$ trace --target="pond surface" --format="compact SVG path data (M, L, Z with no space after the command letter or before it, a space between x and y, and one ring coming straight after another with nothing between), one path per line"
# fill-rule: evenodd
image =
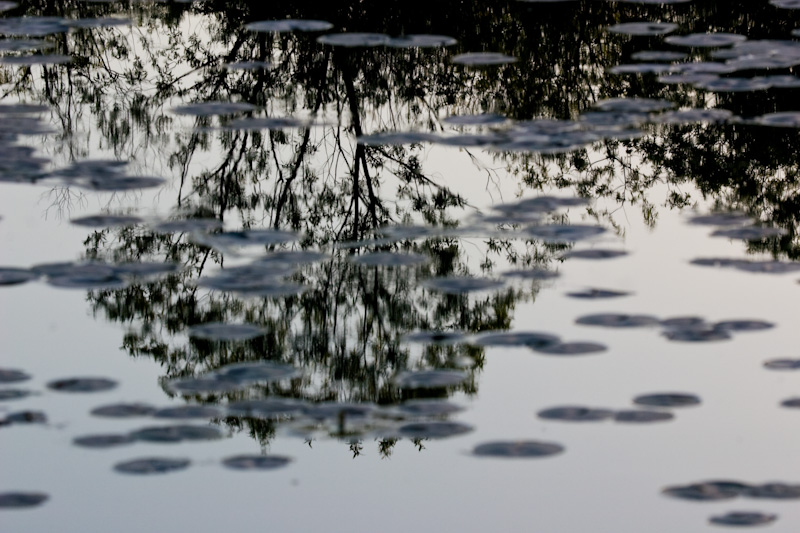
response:
M0 2L0 325L0 525L7 531L217 531L223 528L271 528L283 531L712 531L752 527L794 533L800 523L800 335L800 236L800 9L798 2L570 1L323 4L309 1L268 7L247 2Z

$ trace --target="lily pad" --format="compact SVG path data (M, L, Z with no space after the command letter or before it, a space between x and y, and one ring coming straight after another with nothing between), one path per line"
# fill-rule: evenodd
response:
M741 489L717 483L710 483L697 483L688 485L667 487L662 490L662 494L677 498L698 501L713 501L726 500L735 498L741 494Z
M454 63L469 66L488 66L509 64L517 61L517 58L505 54L494 52L475 52L471 53L464 53L453 56L451 60Z
M191 462L189 459L181 459L157 457L148 457L119 463L114 466L114 470L121 473L143 475L156 474L160 474L187 469Z
M245 29L257 32L276 32L280 33L287 32L307 32L326 31L334 27L332 23L326 21L307 19L284 19L282 20L268 20L252 22L245 25Z
M114 418L127 418L144 417L152 415L156 408L150 405L141 403L120 403L106 405L93 409L90 413L95 416Z
M711 236L732 238L730 239L755 240L785 235L788 231L783 228L750 226L736 228L720 229L713 232Z
M83 447L92 448L109 448L133 443L136 439L130 435L124 434L100 434L98 435L89 435L81 437L77 437L73 439L73 444Z
M562 254L562 258L567 259L582 259L595 260L612 259L622 257L628 255L628 252L623 250L601 249L583 249L581 250L571 250Z
M186 405L182 406L158 409L151 414L154 418L188 419L196 418L207 419L220 417L222 413L218 408L206 405Z
M612 98L601 100L595 103L594 107L600 111L630 113L646 113L660 111L674 107L674 104L666 100L662 100L645 98L638 98L632 97L630 98Z
M276 230L260 229L262 230L253 230L235 231L212 234L193 234L193 240L199 244L220 249L224 251L226 247L237 246L272 245L283 244L297 240L297 235L291 232Z
M412 439L433 439L446 438L465 434L473 430L472 426L463 423L443 421L432 421L428 422L417 422L403 425L398 428L398 432L399 436Z
M350 260L354 263L369 266L412 266L423 264L429 261L428 257L420 254L410 253L378 252L370 252L355 256L351 256Z
M473 449L472 454L479 457L516 458L535 458L551 456L559 454L564 451L564 447L559 444L549 442L533 441L495 441L478 445Z
M658 318L650 315L635 315L611 313L587 315L577 319L576 323L582 325L586 325L617 328L622 328L645 327L657 325L659 322Z
M529 269L509 271L501 274L503 277L524 279L525 280L545 280L558 278L560 274L550 270L539 268L531 268Z
M425 371L408 371L400 373L395 379L395 383L398 387L407 389L430 388L438 388L459 385L469 377L467 373L454 370L427 370Z
M452 294L461 294L471 292L498 289L505 285L504 281L486 278L481 278L452 276L448 277L431 278L422 282L422 285L428 288L442 292Z
M772 482L759 485L750 486L744 489L742 494L747 497L761 499L773 499L777 500L800 499L800 485L796 485Z
M32 423L47 423L47 417L45 413L41 411L21 411L8 414L2 421L5 423L27 424Z
M712 327L687 327L683 328L673 328L662 333L668 340L686 342L710 342L728 340L732 337L727 331L722 330Z
M71 219L70 222L75 225L91 227L104 227L127 226L131 226L145 222L141 217L126 215L101 214Z
M635 397L633 401L635 404L653 407L663 407L667 408L676 407L683 407L699 405L701 402L700 398L696 395L680 393L656 393L654 394L648 394Z
M776 359L764 362L764 367L773 370L800 370L800 359Z
M221 393L230 392L244 388L246 384L236 381L227 379L223 379L213 376L203 376L205 377L179 379L171 381L167 384L167 388L174 392L189 395L209 393Z
M769 113L756 118L755 123L766 126L800 128L800 112L793 112L781 112Z
M627 23L621 23L610 26L606 29L610 32L627 35L644 36L649 36L662 35L673 32L678 28L678 24L663 22L629 22Z
M614 415L614 421L622 423L650 423L667 421L671 420L675 417L671 412L661 411L637 410L622 410L616 412Z
M48 388L61 392L78 393L82 393L101 392L113 389L117 386L117 382L106 378L95 378L88 377L84 378L71 378L52 381L47 384Z
M172 112L179 115L186 115L200 117L204 117L220 115L228 115L253 111L257 109L255 105L243 102L207 101L209 102L201 102L183 105L172 108Z
M643 51L639 51L631 54L631 58L637 61L644 61L648 62L653 61L679 61L683 60L687 57L685 53L672 51L654 50L647 50Z
M728 320L715 323L713 326L716 330L738 332L747 331L760 331L773 328L775 325L769 322L758 320Z
M446 401L438 400L420 399L422 400L410 400L398 406L397 410L406 415L418 417L439 417L448 415L463 411L463 407Z
M53 54L34 54L36 55L13 56L4 56L0 57L0 64L24 66L43 65L53 65L70 63L74 59L70 56Z
M226 406L228 413L237 416L244 416L263 419L275 419L300 413L308 407L306 403L298 400L286 398L260 398L262 399L243 400L230 403Z
M614 416L614 411L606 409L601 409L578 406L560 406L539 411L536 415L540 418L548 420L555 420L575 422L589 422L606 420Z
M69 30L68 21L69 20L57 17L42 17L31 16L27 17L11 17L0 19L0 34L11 36L43 36L64 33Z
M30 375L20 370L5 368L0 368L0 384L15 383L25 381L31 379Z
M267 332L260 327L252 324L238 323L208 322L207 323L191 326L188 331L190 337L214 341L242 341L264 336Z
M692 216L689 220L689 224L700 225L723 226L738 226L752 223L753 219L744 213L735 211L733 212L719 212L702 215Z
M168 426L155 426L147 427L131 432L130 437L135 440L158 443L176 443L185 441L214 440L222 438L223 434L219 429L207 426L183 425L170 425Z
M4 389L0 389L0 402L12 400L16 400L25 398L31 395L32 393L31 391L22 389Z
M260 361L262 362L240 363L231 364L220 367L208 376L218 379L246 384L257 383L268 383L296 377L300 374L299 370L291 366L286 364L268 361Z
M490 333L483 334L477 337L473 340L473 344L481 346L527 346L536 349L551 346L559 343L561 339L557 336L552 334L537 332L524 332L512 332Z
M225 467L236 470L272 470L286 466L293 460L289 457L274 455L237 455L225 459L221 462Z
M454 344L463 342L467 339L466 333L454 331L418 331L407 334L402 339L407 342L415 342L435 344Z
M722 515L713 516L709 520L710 524L728 526L758 526L772 523L777 520L777 515L758 512L749 512L733 511Z
M11 508L21 508L34 507L40 505L50 498L46 493L26 492L2 492L0 495L0 508L8 509Z
M340 33L323 35L317 38L317 42L331 46L339 46L348 48L355 47L371 47L387 45L391 39L388 35L380 33L360 33L354 32L352 33Z
M386 43L387 46L397 48L410 48L414 47L423 48L428 48L452 46L458 43L456 39L452 37L442 35L422 34L409 34L391 38Z
M584 355L606 351L607 347L601 344L592 342L563 342L545 346L537 347L533 348L536 352L551 355L561 355L565 356Z
M745 41L747 36L729 33L720 32L718 33L694 33L686 35L673 36L669 36L664 39L665 42L676 46L695 47L711 47L728 46Z
M526 229L525 233L533 237L549 242L559 243L576 241L590 238L604 233L606 229L600 226L590 225L574 225L552 224L554 225L534 226Z

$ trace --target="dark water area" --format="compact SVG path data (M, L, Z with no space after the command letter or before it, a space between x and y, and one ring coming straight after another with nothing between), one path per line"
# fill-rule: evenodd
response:
M800 467L796 463L800 270L800 3L787 0L750 2L594 0L412 3L83 2L0 2L0 354L0 529L11 531L214 531L224 527L271 527L283 531L439 531L696 531L758 527L790 532L800 525Z

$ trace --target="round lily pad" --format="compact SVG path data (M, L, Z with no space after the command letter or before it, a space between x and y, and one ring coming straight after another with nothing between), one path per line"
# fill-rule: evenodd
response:
M443 47L455 45L458 41L452 37L442 35L422 34L409 34L391 38L386 43L387 46L397 48L410 48L414 47L421 48L426 48Z
M339 33L323 35L317 38L317 42L331 46L339 46L348 48L355 47L372 47L385 45L391 40L388 35L380 33L362 33L354 32L352 33Z
M576 320L576 324L617 328L622 328L645 327L657 325L659 322L658 318L650 315L634 315L611 313L596 314L580 317Z
M191 462L189 459L181 459L157 457L148 457L119 463L114 466L114 470L121 473L145 475L152 474L160 474L182 470L188 468Z
M112 404L99 407L92 410L90 414L97 416L113 418L129 418L150 416L156 409L148 404L138 403L121 403L117 404Z
M297 369L289 365L268 361L261 361L261 362L229 364L219 368L208 376L225 381L231 381L241 383L266 383L278 381L285 379L297 377L300 373Z
M668 487L662 490L662 494L673 497L683 499L701 501L712 501L732 499L740 495L741 491L740 489L714 483L696 483L688 485Z
M437 421L429 422L417 422L403 425L398 428L398 432L399 436L413 439L418 438L434 439L451 437L465 434L473 430L472 426L457 422Z
M729 33L720 32L718 33L694 33L686 35L681 35L669 36L664 39L666 43L678 46L695 47L708 47L729 46L746 40L747 36Z
M722 331L731 332L758 331L766 330L775 327L775 324L769 322L758 320L727 320L718 322L713 325L714 329Z
M425 388L435 388L453 386L457 385L463 382L468 378L468 374L464 372L453 370L428 370L424 371L408 371L400 373L395 379L396 385L402 388L410 389Z
M674 416L671 412L661 411L637 410L622 410L616 412L614 415L614 421L622 423L649 423L673 420Z
M19 508L34 507L40 505L50 498L46 493L26 492L2 492L0 495L0 508Z
M577 422L586 422L606 420L614 416L614 412L607 409L601 409L578 406L561 406L542 410L537 413L537 417L548 420L555 420Z
M221 431L216 428L208 426L182 425L171 425L167 426L155 426L147 427L131 432L130 437L135 440L160 443L176 443L184 441L211 440L220 439L223 435Z
M255 418L274 419L281 417L288 416L302 412L307 406L306 402L288 398L260 398L262 399L244 400L229 403L227 406L227 412L234 415L251 417Z
M31 379L31 376L20 370L4 368L0 368L0 384L15 383L25 381Z
M193 326L189 328L189 336L191 337L215 341L242 341L260 337L266 334L265 330L256 325L239 323L210 322Z
M75 225L93 227L102 227L129 226L139 224L144 221L141 217L125 215L103 214L70 219L70 222Z
M633 401L635 404L653 407L681 407L699 405L701 402L700 398L696 395L680 393L657 393L653 394L648 394L635 397Z
M80 393L103 392L115 388L118 382L104 378L88 378L70 378L52 381L47 384L48 388L61 392Z
M270 470L283 467L289 464L293 460L289 457L274 455L237 455L225 459L221 462L225 467L236 470Z
M569 242L581 240L593 237L603 233L606 231L604 227L591 225L570 225L554 224L543 226L534 226L526 229L525 233L535 238L541 239L547 242Z
M73 438L73 444L83 447L92 448L109 448L133 443L136 439L130 435L124 434L102 434L98 435L90 435Z
M480 457L519 458L532 458L545 457L559 454L564 451L564 447L559 444L549 442L533 441L496 441L478 445L473 450L473 455Z
M605 351L608 350L606 346L598 343L590 342L560 342L555 344L533 348L536 352L551 355L560 355L564 356L583 355Z
M726 526L758 526L772 523L777 520L778 515L758 512L749 512L733 511L722 515L712 516L709 520L710 524Z
M407 253L381 252L371 252L360 255L351 257L351 261L357 264L372 266L411 266L423 264L429 261L429 258L421 254Z

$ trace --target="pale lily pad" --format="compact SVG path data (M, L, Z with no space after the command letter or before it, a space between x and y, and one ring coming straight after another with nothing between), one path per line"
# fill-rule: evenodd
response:
M122 403L118 404L111 404L92 409L91 414L97 416L113 418L130 418L150 416L156 409L151 405L140 403Z
M71 56L51 54L35 54L37 55L13 56L0 56L0 63L8 65L28 66L39 65L49 65L64 64L72 62L73 58Z
M388 44L391 38L388 35L380 33L355 33L345 33L329 34L323 35L317 38L317 42L331 46L339 46L348 48L355 47L369 47L382 46Z
M168 382L167 388L174 392L189 395L211 393L221 393L230 392L244 388L247 385L237 381L222 379L212 376L207 377L179 379Z
M73 444L83 447L92 448L109 448L133 443L136 439L130 435L124 434L99 434L97 435L89 435L81 437L77 437L73 439Z
M297 240L297 235L292 232L277 230L262 229L260 230L250 230L223 232L214 234L193 234L193 240L199 244L224 250L226 248L234 246L255 246L283 244Z
M32 492L2 492L0 495L0 508L5 509L34 507L43 504L50 496L44 493Z
M43 36L67 32L69 28L67 24L69 20L57 17L11 17L0 19L0 34L11 36Z
M0 368L0 384L18 383L24 381L31 379L30 375L20 370L5 368Z
M674 415L670 412L662 411L634 410L624 410L618 411L614 414L614 421L622 423L648 423L669 421L673 419Z
M657 325L659 322L658 318L650 315L635 315L612 313L606 313L604 314L598 314L588 315L581 317L576 320L576 324L606 327L620 328L647 327Z
M695 33L686 35L674 36L669 36L664 39L666 43L678 46L695 47L711 47L728 46L745 41L747 36L729 33L720 32L718 33Z
M771 85L768 81L763 78L736 78L731 77L727 78L719 78L695 84L699 87L706 90L716 92L749 92L769 89Z
M594 107L599 110L611 112L634 113L646 113L660 111L674 107L674 104L666 100L662 100L645 98L613 98L601 100L595 103Z
M408 371L400 373L395 379L395 383L398 387L408 389L431 388L438 388L458 385L465 381L469 377L467 373L454 370L429 370L425 371Z
M413 47L426 48L443 47L455 45L458 41L452 37L442 35L420 34L409 34L391 38L386 42L386 46L398 48L409 48Z
M433 421L429 422L417 422L403 425L398 428L398 436L414 439L433 439L446 438L465 434L473 430L472 426L463 423L443 421Z
M653 407L682 407L699 405L701 402L700 398L696 395L680 393L657 393L653 394L642 395L635 397L633 401L635 404Z
M293 460L289 457L274 455L237 455L225 459L221 462L225 467L236 470L272 470L286 466Z
M131 438L135 440L158 443L176 443L185 441L214 440L222 438L223 436L222 432L214 427L189 425L172 425L170 426L153 426L134 431L130 434Z
M693 85L710 81L720 78L717 74L700 72L683 72L676 74L669 74L658 76L658 82L664 84L689 84Z
M0 0L0 11L8 11L16 8L20 5L16 2L6 0L2 0L1 2Z
M589 422L606 420L614 416L614 411L606 409L599 409L580 406L561 406L538 411L537 417L547 420L555 420L575 422Z
M189 459L181 459L157 457L148 457L119 463L114 466L114 470L121 473L143 475L167 473L187 469L191 462Z
M333 28L333 24L326 21L307 19L284 19L282 20L271 20L259 21L246 24L245 28L251 31L260 32L297 32L295 31L307 32L326 31Z
M501 115L492 113L480 113L482 114L460 115L455 115L446 117L440 120L444 124L458 126L469 126L474 125L478 126L491 125L497 125L506 122L507 118Z
M631 58L637 61L644 61L648 62L657 61L679 61L683 60L687 57L685 53L671 51L647 50L645 51L641 51L631 54Z
M569 356L580 355L584 355L606 351L607 347L601 344L592 342L564 342L551 345L532 348L537 352L550 355Z
M766 126L800 128L800 112L794 111L788 112L778 112L766 114L755 119L756 123Z
M603 233L607 230L601 226L589 225L575 225L554 224L550 225L529 227L525 231L526 234L544 241L557 243L570 242L591 238Z
M61 392L80 393L102 392L113 389L117 386L117 382L106 378L88 378L71 378L52 381L47 384L48 388Z
M155 410L152 414L153 417L158 418L181 419L191 419L196 418L207 419L220 417L222 413L218 408L206 405L183 405L185 406L172 407Z
M774 523L777 519L777 515L758 512L750 512L732 511L722 515L712 516L709 520L710 524L726 526L759 526Z
M627 35L644 36L649 36L662 35L673 32L678 28L678 24L663 22L631 22L627 23L621 23L606 27L609 32Z
M260 327L252 324L238 323L208 322L210 323L201 324L190 327L188 331L190 337L214 341L242 341L264 336L267 332Z
M185 115L203 117L234 114L253 111L257 109L255 105L243 102L209 101L183 105L172 108L172 112L179 115Z
M454 63L469 66L488 66L509 64L518 61L515 57L495 52L474 52L472 53L464 53L453 56L451 60Z
M718 123L724 123L733 120L734 116L731 111L723 109L682 109L684 110L668 111L655 117L653 121L664 124ZM714 220L717 214L694 216L689 223L708 224L717 225L710 220ZM705 216L708 222L695 222L696 219L703 220ZM720 213L720 220L724 219L726 213ZM724 222L718 225L725 225L728 224Z
M431 278L422 282L422 285L428 288L442 292L452 294L460 294L479 291L499 289L505 285L504 281L486 278L481 278L452 276L452 277Z
M346 418L366 418L373 414L376 410L377 406L371 403L326 402L323 402L309 406L304 410L307 417L317 420L342 420Z
M516 458L535 458L551 456L559 454L564 451L564 447L559 444L549 442L533 441L496 441L478 445L473 449L472 454L479 457Z
M776 7L786 9L800 9L800 0L770 0L770 4Z

